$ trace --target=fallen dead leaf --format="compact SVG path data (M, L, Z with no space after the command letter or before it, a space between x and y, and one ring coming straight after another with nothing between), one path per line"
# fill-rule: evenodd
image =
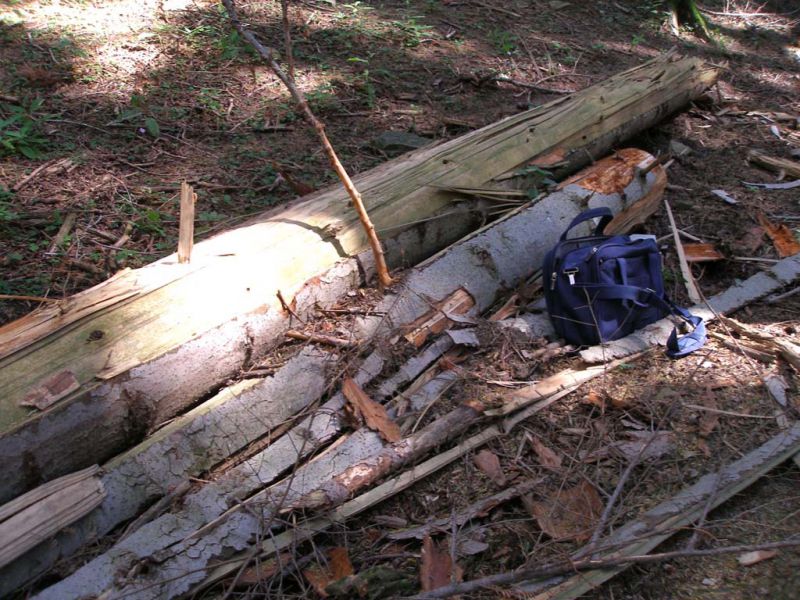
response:
M628 431L626 434L630 441L617 441L611 445L628 460L654 460L670 452L674 446L674 436L672 432L664 431L644 431L637 430L633 431Z
M771 222L760 212L758 218L760 223L772 240L778 254L782 258L788 257L800 252L800 243L786 225L782 224L777 225Z
M494 482L501 487L507 485L507 479L502 470L498 457L491 451L484 449L479 452L474 456L473 460L476 466Z
M460 580L460 569L455 569L450 556L448 552L444 552L439 546L430 536L426 536L423 541L422 556L422 562L420 570L420 575L422 591L430 591L450 584L454 574L456 580Z
M589 482L583 481L574 487L557 491L541 501L534 502L530 505L531 511L542 531L557 541L575 540L582 543L588 540L602 513L604 507L601 499L596 489Z
M546 468L555 469L559 469L562 464L561 458L551 449L542 443L537 437L528 434L528 438L536 454L541 465Z
M329 569L333 580L335 581L353 574L354 570L346 548L342 547L334 547L329 550Z
M700 436L706 438L711 434L718 424L720 420L720 415L717 413L709 411L703 411L700 417L698 426ZM703 405L710 408L717 408L716 402L711 392L710 388L708 388L702 400Z
M378 432L383 439L392 443L400 440L402 436L398 425L390 419L384 407L370 398L353 379L348 377L343 381L342 392L349 402L361 414L369 428Z
M292 558L291 553L281 553L278 558L274 558L264 561L247 568L236 578L235 587L248 587L270 579L282 569L289 565Z
M760 550L743 553L736 558L740 565L745 566L750 566L774 557L779 554L777 550Z
M319 596L323 598L327 598L328 594L326 591L327 586L334 581L327 569L317 564L315 564L303 570L303 575L308 582Z

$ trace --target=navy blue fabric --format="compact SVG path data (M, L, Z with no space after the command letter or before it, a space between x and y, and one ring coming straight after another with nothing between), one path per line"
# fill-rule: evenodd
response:
M602 231L613 215L608 208L598 208L583 212L574 219L561 237L561 241L545 256L543 268L545 297L550 318L557 333L570 343L578 345L592 345L621 338L669 314L678 316L693 327L692 333L679 337L675 329L667 341L667 354L675 358L683 356L703 346L707 337L702 319L675 305L665 296L661 267L661 257L654 239L632 239L627 236L603 236ZM599 216L600 222L592 236L567 239L568 230L581 223Z

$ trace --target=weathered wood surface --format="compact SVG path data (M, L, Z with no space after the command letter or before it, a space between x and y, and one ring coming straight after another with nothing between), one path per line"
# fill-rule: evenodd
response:
M142 269L122 273L108 283L36 312L0 330L0 430L0 457L9 472L23 473L22 484L0 475L0 502L63 473L105 460L142 439L147 431L200 399L262 353L289 327L276 296L279 289L288 301L303 304L303 295L322 294L328 303L360 277L358 261L345 261L345 285L339 286L334 276L319 279L300 293L302 285L343 257L353 256L366 248L363 234L342 190L337 187L310 196L242 227L194 246L191 263L179 265L174 255ZM477 186L557 148L572 169L683 106L715 80L716 70L696 60L667 55L583 91L432 148L424 148L362 175L356 180L377 228L382 230L436 214L451 203L452 195L435 186ZM476 224L475 216L465 212L462 218L437 219L384 237L389 258L413 262L455 240ZM72 371L81 387L43 412L34 414L18 403L36 384L65 369ZM369 269L369 257L361 261Z
M91 467L80 472L71 474L47 484L0 508L0 542L0 569L21 555L90 512L102 502L106 495L97 467Z
M194 573L185 579L147 588L160 597L177 594L202 577L202 566L213 563L222 547L242 549L265 531L278 511L294 503L337 502L346 494L399 466L406 459L426 450L437 439L448 436L478 419L478 412L470 408L422 435L401 440L396 447L387 446L376 432L360 430L336 440L330 448L280 483L270 483L299 459L340 433L342 425L338 413L344 401L339 393L292 433L187 498L181 513L164 515L143 527L66 580L43 593L43 597L68 596L80 588L97 594L114 585L110 573L129 570L135 561L149 557L160 563L169 554L163 569L150 571L154 582L184 569ZM468 293L475 303L466 315L488 308L500 292L525 280L541 261L543 254L571 219L590 203L601 202L618 210L646 195L659 177L654 171L647 178L620 177L615 190L602 193L575 183L462 240L412 271L399 288L398 297L386 297L379 321L391 323L384 332L395 340L398 329L421 318L447 298ZM390 399L397 390L412 381L453 344L452 338L442 337L385 379L373 397L378 400ZM417 408L450 381L445 378L435 378L405 400ZM620 174L633 172L653 158L641 151L628 151ZM356 333L358 338L371 338L377 331L369 319ZM379 372L384 359L376 353L371 373ZM150 584L132 580L132 589ZM451 319L464 320L466 316L450 313ZM246 512L236 508L242 501L248 505ZM531 242L533 237L542 237L541 242ZM588 172L606 167L595 165ZM411 306L408 301L423 299ZM371 477L365 475L368 464ZM331 489L331 482L341 485Z

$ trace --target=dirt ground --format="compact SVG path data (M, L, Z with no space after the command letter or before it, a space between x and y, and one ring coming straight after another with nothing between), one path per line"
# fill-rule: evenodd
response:
M59 299L99 283L120 268L141 266L175 251L180 180L189 180L198 191L198 237L208 237L303 192L334 182L322 152L280 84L231 30L221 5L204 0L1 0L0 11L0 295ZM290 2L296 76L350 172L361 172L383 162L392 152L373 143L380 132L401 131L441 141L582 88L671 48L724 66L719 85L701 101L630 143L656 154L673 153L667 196L681 229L714 245L727 259L694 270L707 297L765 268L779 256L763 229L763 219L786 225L793 236L800 221L800 189L760 189L741 182L775 182L776 175L747 163L749 150L796 160L800 141L800 13L797 1L706 1L701 5L715 35L710 42L685 29L673 35L664 1L557 2L541 0L503 2L408 0ZM676 363L655 353L610 374L490 447L511 482L537 476L536 498L581 481L589 481L606 501L625 467L625 459L607 448L642 428L670 431L671 450L638 467L609 524L613 529L776 434L775 407L760 381L774 367L757 363L711 339L706 350ZM418 590L421 542L389 542L387 531L443 517L500 489L467 457L335 532L297 550L305 565L276 579L235 589L234 597L314 597L303 568L324 560L327 547L346 547L356 572L380 564ZM736 555L675 560L633 567L586 597L607 599L800 598L800 551L782 550L776 557L748 568L737 564ZM800 467L789 462L706 516L697 547L766 542L800 534ZM567 555L578 546L546 536L527 504L516 499L458 532L481 551L459 553L458 564L467 580ZM468 373L449 400L492 394L490 380L533 380L572 364L570 355L545 364L524 359L528 346L494 332L491 340L460 366ZM800 342L800 301L797 296L777 304L753 304L735 317ZM269 44L282 48L279 2L241 2L252 28ZM670 239L664 241L668 290L678 302L688 303ZM43 301L0 299L0 324L18 318ZM544 468L530 449L534 437L562 458L560 468ZM509 83L479 83L489 73L552 89L546 94ZM647 223L647 230L662 237L670 231L663 211ZM721 415L682 408L682 403L709 406L740 415ZM688 530L661 548L680 549L693 536ZM738 203L728 204L710 190L725 190Z

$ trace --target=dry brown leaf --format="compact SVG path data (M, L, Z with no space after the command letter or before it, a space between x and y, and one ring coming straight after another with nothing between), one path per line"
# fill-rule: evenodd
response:
M759 249L763 243L764 229L760 226L755 226L748 229L742 238L737 242L735 242L735 246L743 251L748 255L753 253Z
M699 435L705 438L709 436L719 423L720 419L720 415L717 413L709 411L703 411L699 419ZM716 402L709 388L703 398L703 405L710 408L717 408Z
M442 550L439 546L430 536L426 536L423 541L422 555L422 562L420 570L420 575L422 591L430 591L450 584L454 574L457 581L461 579L460 574L461 570L456 567L454 572L454 567L449 553Z
M337 581L354 573L353 567L349 557L347 549L343 547L334 547L329 550L329 568L333 580Z
M317 564L315 564L303 570L303 574L305 578L319 596L323 598L327 598L328 594L326 591L327 586L334 581L328 570Z
M588 540L602 513L604 507L597 490L589 482L583 481L572 488L556 491L544 500L532 503L531 510L542 531L557 541L576 540L581 543Z
M529 435L528 437L541 465L546 468L555 469L559 469L562 463L560 457L551 449L542 443L537 437Z
M737 559L740 565L745 566L750 566L774 557L779 554L777 550L759 550L740 554Z
M353 379L348 377L344 381L342 387L343 394L351 404L361 415L369 428L378 432L383 439L392 443L400 440L402 436L398 425L390 419L384 407L370 398Z
M246 587L254 585L269 579L275 575L282 569L289 565L292 558L291 553L281 553L278 558L274 558L261 562L246 569L237 577L235 587Z
M507 485L507 479L502 470L498 457L491 451L484 449L479 452L474 456L473 460L476 466L494 482L501 487Z
M630 441L619 441L612 444L613 447L630 461L635 460L654 460L666 454L672 450L674 446L674 436L672 432L664 431L628 431L626 434Z
M780 258L788 257L800 252L800 244L792 232L786 225L782 224L777 225L769 221L763 214L759 213L758 217L760 223L772 240Z

